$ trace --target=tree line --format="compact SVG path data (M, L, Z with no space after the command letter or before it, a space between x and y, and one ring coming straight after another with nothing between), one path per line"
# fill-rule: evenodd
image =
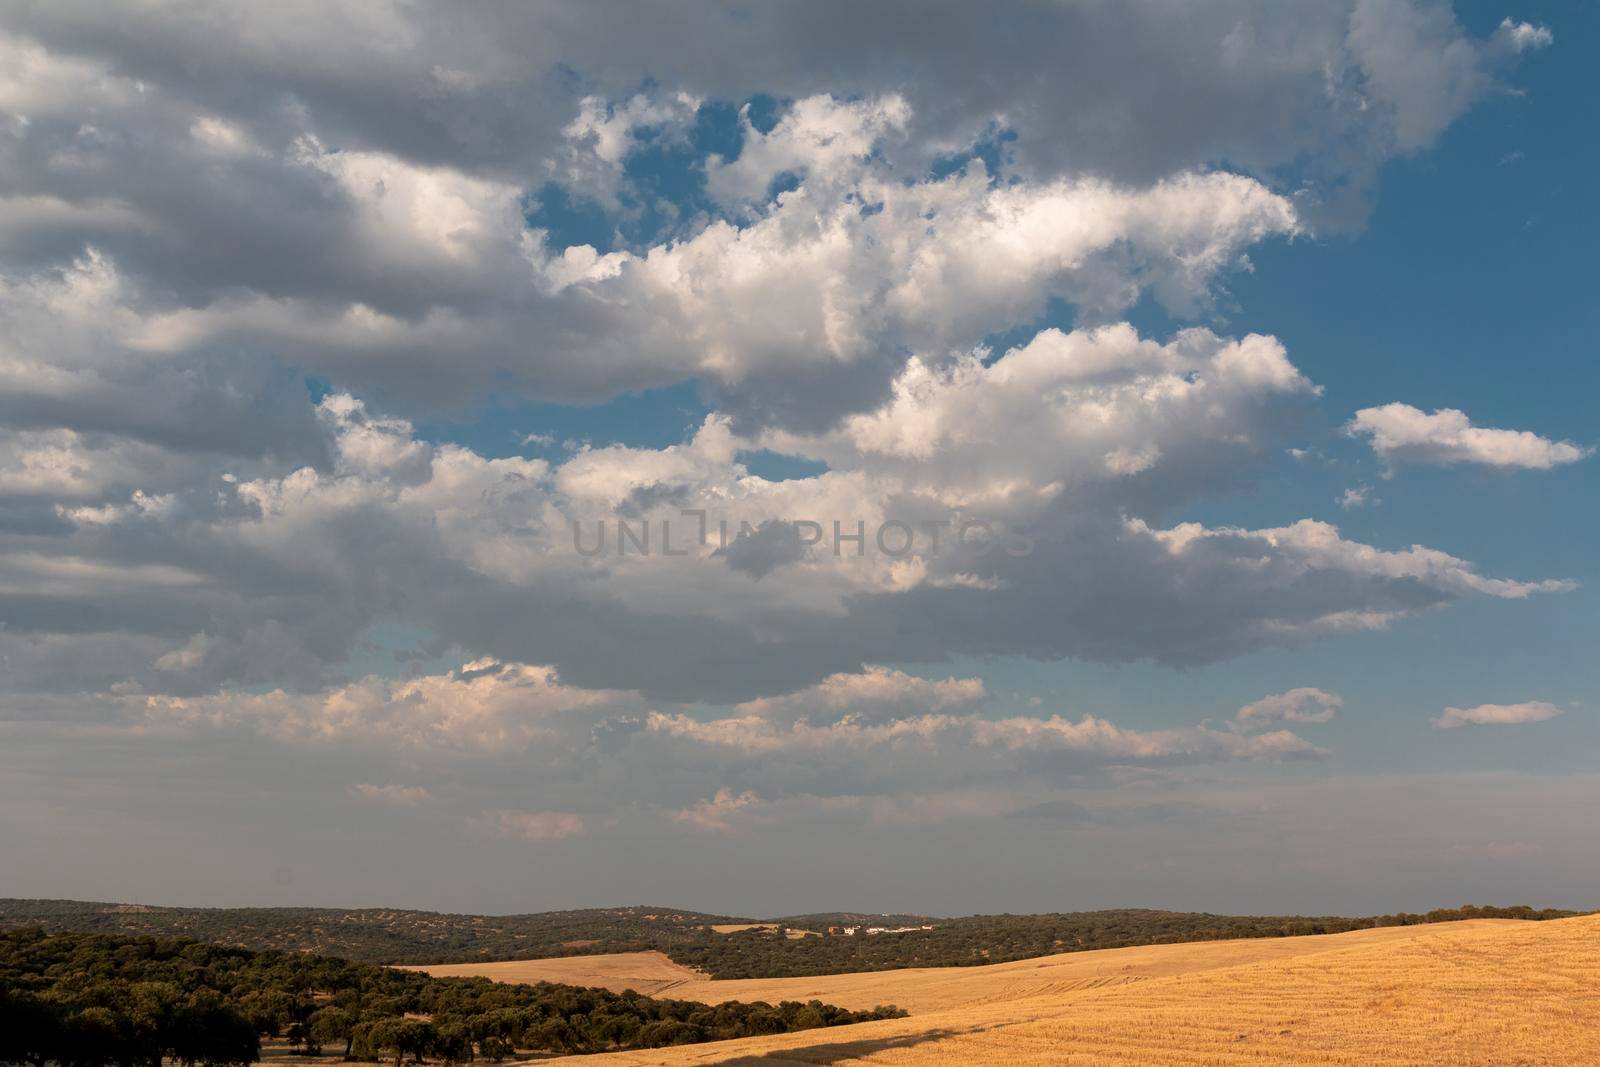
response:
M918 966L964 966L1015 960L1070 951L1186 941L1290 936L1481 917L1549 919L1578 913L1526 907L1464 907L1367 917L1237 916L1138 909L937 918L916 915L816 914L775 920L781 929L719 934L712 924L752 922L743 918L647 907L594 909L501 916L458 915L383 909L222 909L142 908L66 901L0 900L0 925L186 938L256 949L325 953L367 962L400 963L469 962L653 950L718 978L791 977ZM851 926L924 926L934 929L892 934L847 936L841 930ZM785 938L784 927L823 935Z
M515 986L482 979L442 978L326 956L233 948L191 941L25 929L0 933L0 1062L55 1067L145 1067L247 1064L259 1060L261 1037L281 1038L305 1053L335 1052L349 1059L423 1062L427 1057L449 1064L502 1059L518 1050L570 1054L645 1048L786 1032L904 1015L890 1006L859 1013L816 1002L705 1004L548 983Z
M1464 905L1458 908L1368 917L1231 916L1136 909L1028 915L982 915L951 919L924 919L913 916L871 917L852 915L809 915L794 927L824 935L787 938L783 923L775 930L751 930L676 943L667 953L677 962L706 971L717 978L795 977L916 967L971 966L1013 961L1066 952L1185 942L1326 934L1378 927L1414 925L1476 918L1553 919L1579 914L1562 910ZM931 923L933 928L894 933L845 935L842 929L869 921L878 925Z

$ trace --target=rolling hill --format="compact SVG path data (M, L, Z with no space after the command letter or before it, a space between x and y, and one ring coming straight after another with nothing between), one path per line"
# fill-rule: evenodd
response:
M912 971L767 982L762 988L798 997L824 988L842 1004L867 991L911 1009L910 1017L804 1033L583 1058L592 1067L791 1067L820 1064L1070 1064L1080 1067L1277 1065L1589 1064L1600 1060L1600 918L1588 916L1538 924L1475 921L1291 939L1124 949L960 971ZM756 983L710 982L720 995L752 996ZM687 984L674 994L700 996L707 990Z
M1236 916L1140 909L948 918L903 914L825 913L767 919L717 915L664 907L618 907L493 916L387 909L277 908L186 908L52 900L0 899L0 929L36 926L48 930L185 938L244 948L322 953L356 961L395 964L435 964L658 952L680 966L720 979L790 977L921 967L978 966L1068 952L1171 943L1296 936L1477 918L1551 919L1575 913L1549 909L1468 907L1370 917ZM868 933L874 927L903 932ZM819 936L787 936L804 930Z

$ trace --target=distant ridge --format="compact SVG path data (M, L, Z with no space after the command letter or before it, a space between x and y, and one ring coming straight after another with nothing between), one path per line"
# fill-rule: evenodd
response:
M364 962L410 964L527 959L656 950L678 963L720 978L788 977L928 966L970 966L1091 949L1257 937L1279 937L1476 918L1553 919L1582 913L1555 909L1474 906L1369 917L1233 916L1140 909L948 918L908 914L836 912L759 919L649 906L585 909L493 916L382 908L194 908L46 899L0 898L0 928L38 927L47 930L184 938L243 948L322 953ZM760 923L766 927L718 933L711 927ZM820 935L788 938L787 928Z

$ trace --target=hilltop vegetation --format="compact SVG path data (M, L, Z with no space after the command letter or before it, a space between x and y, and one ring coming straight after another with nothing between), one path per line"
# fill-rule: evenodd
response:
M896 1017L903 1014L890 1006L856 1013L816 1001L711 1005L553 984L509 985L468 978L445 979L323 956L219 947L196 942L115 935L14 930L0 935L0 1062L65 1067L161 1067L164 1059L187 1064L246 1064L259 1059L260 1036L284 1037L304 1051L341 1051L347 1059L430 1057L449 1063L502 1058L516 1050L574 1054L644 1048L770 1034Z
M1525 907L1467 907L1371 917L1229 916L1136 909L1030 915L994 915L944 919L913 915L817 914L769 920L777 927L717 934L711 926L756 922L746 918L646 907L592 909L494 917L397 910L147 908L65 901L0 900L0 927L37 926L45 929L181 937L244 948L327 953L359 961L391 963L449 963L659 950L676 962L721 978L787 977L923 966L971 966L1087 949L1226 939L1290 936L1476 918L1551 919L1577 913ZM844 927L869 925L931 927L901 933L844 935ZM823 936L788 939L787 929L813 931Z
M748 931L680 943L666 951L675 962L700 969L719 979L810 976L914 967L983 965L1083 950L1250 938L1273 938L1480 918L1552 919L1576 914L1552 909L1467 907L1363 918L1228 916L1133 909L1074 913L976 916L946 920L909 916L877 917L876 923L906 925L932 924L932 928L880 934L832 935L791 940L783 937L784 920L777 931ZM858 922L860 917L806 916L804 929L825 931L845 917Z
M189 939L244 948L318 952L363 962L412 963L518 958L662 949L681 940L704 936L707 925L743 922L740 918L647 907L589 909L502 916L467 915L396 909L272 908L181 908L55 900L0 899L0 928L34 926L49 930L128 934Z

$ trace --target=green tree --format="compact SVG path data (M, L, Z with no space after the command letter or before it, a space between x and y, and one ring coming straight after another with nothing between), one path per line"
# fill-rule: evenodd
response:
M354 1014L342 1007L331 1005L320 1009L311 1016L308 1028L308 1038L320 1045L344 1042L344 1059L350 1059L355 1030L356 1018Z

